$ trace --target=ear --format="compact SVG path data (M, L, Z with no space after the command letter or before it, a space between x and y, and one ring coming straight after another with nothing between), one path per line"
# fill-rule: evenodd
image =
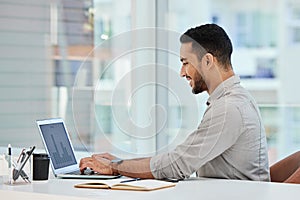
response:
M210 53L206 53L203 57L203 62L204 66L208 67L206 68L211 68L213 66L214 58L212 54Z

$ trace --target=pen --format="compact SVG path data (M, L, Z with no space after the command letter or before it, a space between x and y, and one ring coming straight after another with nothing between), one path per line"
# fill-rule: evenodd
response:
M11 144L8 144L8 183L11 184L12 182L12 169L11 171L12 165L12 157Z
M35 146L29 148L31 149L27 151L23 162L19 163L18 164L14 171L13 176L13 180L17 180L20 175L21 172L22 174L22 170L28 160L32 154L35 148Z
M167 178L163 178L165 179L160 179L163 181L176 183L177 182L184 180L185 179L179 179Z
M14 168L12 174L13 174L13 178L17 173L19 173L19 174L25 182L30 183L31 183L28 176L24 171L25 170L20 170L22 171L18 172L17 167L17 165L13 162L12 161L12 165Z
M126 180L120 182L120 183L124 183L136 181L141 180L141 178L136 178L132 179Z
M24 160L26 156L25 152L22 152L22 154L20 162L22 163Z
M18 158L17 163L22 162L23 162L23 161L25 157L25 149L23 148Z

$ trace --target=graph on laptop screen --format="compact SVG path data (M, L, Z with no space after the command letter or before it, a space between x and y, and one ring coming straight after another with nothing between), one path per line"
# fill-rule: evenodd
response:
M41 125L40 124L41 131L45 139L52 162L55 169L76 164L76 159L74 154L65 129L63 123L53 123L55 124Z

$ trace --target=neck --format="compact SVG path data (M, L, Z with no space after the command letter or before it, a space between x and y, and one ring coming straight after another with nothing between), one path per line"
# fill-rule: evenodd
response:
M209 95L223 82L231 77L235 75L232 69L230 69L225 71L223 70L217 70L217 72L213 74L212 80L213 80L211 84L209 84L208 89L208 93Z

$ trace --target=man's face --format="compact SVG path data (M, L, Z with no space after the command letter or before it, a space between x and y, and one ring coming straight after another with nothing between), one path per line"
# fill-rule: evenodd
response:
M181 45L180 52L180 59L182 63L182 65L180 75L182 77L187 77L185 78L189 81L191 88L192 86L192 92L195 94L202 93L203 91L207 91L207 87L202 75L200 74L203 74L201 70L201 61L199 61L196 55L192 50L192 43L184 43Z

